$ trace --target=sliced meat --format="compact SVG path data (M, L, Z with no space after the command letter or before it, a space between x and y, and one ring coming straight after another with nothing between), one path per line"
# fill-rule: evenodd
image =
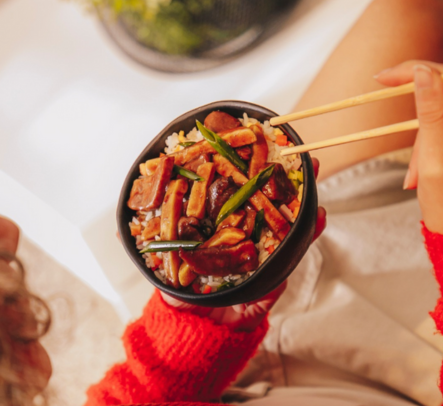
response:
M196 241L204 242L206 239L202 232L200 230L200 222L197 218L193 217L181 217L178 223L178 236L179 240L183 240Z
M228 227L219 231L215 234L207 241L203 244L202 244L200 248L214 247L227 245L230 246L235 245L244 240L246 236L245 232L237 228L232 227Z
M168 155L168 157L173 157L176 165L182 166L198 158L204 154L214 154L216 152L207 141L201 141L189 147L174 153ZM257 139L254 133L251 129L244 127L239 127L232 130L223 131L223 132L219 134L223 139L226 142L233 148L237 148L254 143ZM161 158L156 158L145 162L145 169L148 174L153 173L159 164Z
M265 165L267 160L268 152L268 146L262 130L260 126L256 125L252 125L250 128L254 133L257 139L252 145L252 154L249 166L248 176L250 180L259 173Z
M161 231L160 236L162 241L173 240L177 240L178 230L178 224L182 211L183 197L187 190L188 186L187 182L181 179L176 180L172 180L169 184L163 203L161 217ZM178 273L179 271L181 261L177 251L167 252L163 254L164 266L167 279L167 283L177 288L179 287Z
M210 130L217 133L223 131L228 130L239 127L243 124L236 118L224 112L220 111L213 111L205 118L204 122L204 126Z
M198 167L197 175L204 179L203 181L197 181L193 182L191 191L186 212L188 217L196 217L200 219L204 219L205 215L206 198L208 194L208 189L212 183L214 178L215 170L214 164L211 162L206 162Z
M231 177L221 177L211 184L208 190L208 196L206 204L206 207L208 215L212 220L216 220L221 208L239 188L236 185L234 181Z
M237 227L244 218L246 214L245 211L240 209L231 214L224 220L220 222L217 228L217 232L227 227Z
M218 154L213 155L213 162L215 166L217 173L223 177L232 177L235 184L243 186L248 180L241 170L240 170L229 161L229 160Z
M204 153L197 158L189 162L184 165L184 168L196 173L200 165L207 163L211 161L210 158L209 154Z
M286 173L282 165L278 163L276 163L272 174L267 183L261 189L264 195L268 197L270 200L275 201L286 204L292 202L297 195L297 192L292 182L288 178Z
M157 235L159 235L161 230L160 229L161 221L160 217L156 217L151 219L147 222L147 224L142 233L142 240L144 241L152 239Z
M180 248L179 255L188 265L192 267L195 273L205 275L225 276L230 274L245 273L253 270L258 267L258 254L254 244L250 239L233 246L225 246L206 248L201 248L191 251L185 251Z
M249 161L251 158L252 154L252 150L250 146L245 146L237 148L235 150L242 160Z
M166 188L170 180L174 164L174 158L166 156L161 158L157 167L155 170L154 174L145 178L135 180L132 188L128 202L128 207L135 211L142 210L152 210L157 208L161 205L166 192Z

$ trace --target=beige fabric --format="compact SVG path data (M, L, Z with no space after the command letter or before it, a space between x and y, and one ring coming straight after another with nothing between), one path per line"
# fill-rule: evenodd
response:
M86 400L85 392L88 387L100 379L108 368L116 362L124 359L124 353L120 339L124 327L112 306L31 242L22 236L19 247L18 254L25 266L28 284L31 290L46 300L51 309L53 318L52 326L48 334L42 339L42 343L48 352L53 366L53 373L46 391L49 406L81 406Z
M368 161L348 169L318 185L320 203L328 209L328 226L322 237L311 248L289 280L289 286L271 315L271 329L264 342L262 350L239 380L238 385L244 387L257 380L270 382L275 389L292 388L286 394L292 399L310 400L318 393L336 390L335 399L343 399L342 404L378 404L395 405L394 399L409 398L413 401L428 406L440 406L442 398L437 383L442 356L442 337L431 335L428 311L432 309L438 296L437 286L422 242L419 207L414 193L402 191L402 184L407 166L394 159L385 157ZM276 393L274 388L266 398L269 404L281 404L272 402ZM361 397L348 397L343 394L359 393ZM379 398L378 403L368 400L376 394ZM355 403L355 399L366 400L362 403ZM250 402L250 406L263 404Z

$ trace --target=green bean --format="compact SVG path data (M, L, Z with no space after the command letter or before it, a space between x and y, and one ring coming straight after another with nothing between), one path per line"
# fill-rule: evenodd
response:
M196 181L204 181L205 179L201 177L200 177L195 173L189 170L184 168L177 165L174 165L174 172L183 176L189 179Z
M255 218L255 222L254 227L252 234L252 240L257 244L260 240L261 232L263 227L264 217L264 209L261 209L257 214Z
M140 251L141 254L145 253L158 252L162 252L177 251L181 248L184 250L192 250L198 247L198 246L203 243L195 241L190 241L175 240L171 241L154 241L150 242L147 246Z
M250 180L235 193L222 207L218 215L216 222L216 226L227 217L236 210L258 190L266 183L272 174L275 164L265 169L258 174Z
M206 128L206 127L197 120L197 126L202 135L217 152L228 160L243 172L246 173L248 170L248 166L238 155L232 147L227 144L224 140L215 133Z

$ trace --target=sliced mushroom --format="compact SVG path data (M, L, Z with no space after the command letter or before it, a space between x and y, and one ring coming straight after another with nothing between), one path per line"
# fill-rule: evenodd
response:
M181 217L178 223L178 236L179 240L184 240L204 242L206 239L202 232L200 230L200 226L201 228L200 222L197 218L193 217Z
M226 228L215 234L211 239L210 239L201 245L202 248L206 248L219 246L224 245L236 245L241 241L245 239L245 234L242 230L234 228ZM180 265L179 276L179 281L182 286L187 286L191 284L195 279L198 275L194 272L192 267L188 263L184 262Z
M217 216L225 202L231 198L232 196L238 189L235 182L233 181L231 177L221 177L212 183L208 190L208 195L206 205L208 216L214 221L217 217Z
M195 273L206 275L225 276L234 273L245 273L256 269L258 265L258 255L254 243L250 240L246 240L234 246L226 246L206 248L201 248L191 251L185 251L180 249L179 253L181 258L193 268Z

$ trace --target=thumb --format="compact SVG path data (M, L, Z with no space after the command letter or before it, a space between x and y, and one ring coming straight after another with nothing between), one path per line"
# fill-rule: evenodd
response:
M415 94L417 114L420 125L420 142L418 156L418 175L419 179L427 183L431 181L432 173L441 166L443 155L443 82L439 72L421 64L414 67ZM437 180L441 182L442 178Z
M420 130L426 133L427 138L431 137L433 142L441 139L443 124L443 82L439 72L425 65L419 64L414 67L414 78L416 89L415 93L417 113L420 124Z

